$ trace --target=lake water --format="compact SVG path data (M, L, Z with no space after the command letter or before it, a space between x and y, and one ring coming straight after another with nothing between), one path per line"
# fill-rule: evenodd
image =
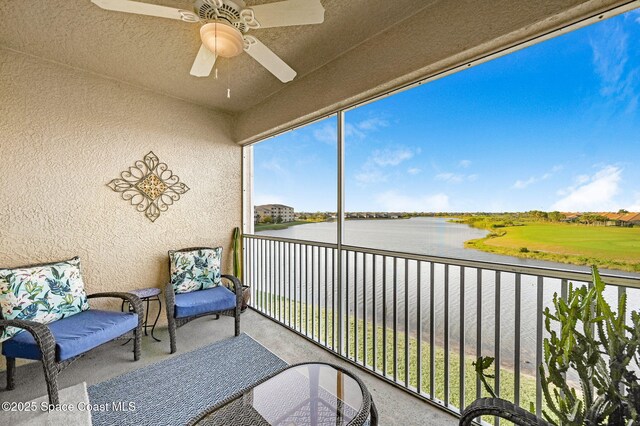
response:
M499 255L464 248L464 241L483 237L488 232L460 224L452 223L444 218L412 218L397 220L351 220L345 222L345 244L356 246L453 258L531 266L539 266L569 270L590 271L587 267ZM482 270L481 319L482 355L495 354L496 314L499 314L500 357L503 367L513 367L516 338L521 338L521 368L524 373L534 374L536 346L537 291L537 277L521 276L521 330L515 330L515 274L502 273L500 277L500 291L496 293L496 273ZM404 330L405 313L408 316L409 332L414 335L418 329L417 314L420 305L422 339L429 342L430 318L430 276L427 263L422 263L419 275L417 262L400 260L396 265L396 289L392 284L387 285L387 326L393 326L391 303L395 295L398 301L397 313L398 329ZM448 280L445 285L445 267L435 263L433 276L434 290L434 339L443 345L445 326L445 295L449 301L448 320L449 342L452 348L460 348L461 267L448 267ZM347 289L352 298L349 303L349 312L355 314L353 295L357 293L358 317L363 318L362 305L368 305L367 320L371 321L374 308L379 326L382 316L382 290L383 274L382 256L375 259L375 275L373 257L368 254L366 270L364 255L351 253ZM466 353L475 356L477 337L477 269L464 268L464 345ZM310 241L335 243L336 223L323 222L296 226L281 230L262 231L256 234ZM561 293L560 280L546 278L544 282L543 305L551 307L554 293ZM627 291L630 309L640 309L640 290L631 289ZM387 259L387 284L393 282L393 259ZM609 302L615 302L618 288L610 285L606 295ZM323 271L318 271L317 280L310 280L319 286L325 279ZM633 277L640 279L640 275L618 271L602 271ZM318 303L324 307L323 292L317 292ZM317 251L318 262L323 262L323 251ZM500 311L495 310L497 297L500 301ZM418 283L420 283L420 303L418 303ZM332 286L332 277L325 277ZM405 292L409 297L405 307Z

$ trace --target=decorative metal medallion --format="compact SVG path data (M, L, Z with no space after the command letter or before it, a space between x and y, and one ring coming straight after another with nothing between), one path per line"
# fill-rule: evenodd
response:
M158 218L161 212L167 211L169 206L180 199L180 196L187 192L190 188L179 180L172 172L165 163L161 163L158 158L153 152L149 152L142 161L138 161L127 171L121 172L121 178L114 179L107 184L113 191L121 193L121 197L135 206L137 211L144 212L146 217L153 222Z

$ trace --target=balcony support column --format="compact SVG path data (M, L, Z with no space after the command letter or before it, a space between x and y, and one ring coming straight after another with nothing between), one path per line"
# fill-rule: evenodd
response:
M337 333L337 353L343 354L343 298L342 292L344 283L342 277L343 263L342 248L344 233L344 137L344 128L345 110L340 110L337 116L337 219L337 233L336 237L337 247L337 296L338 302L337 306L338 310Z

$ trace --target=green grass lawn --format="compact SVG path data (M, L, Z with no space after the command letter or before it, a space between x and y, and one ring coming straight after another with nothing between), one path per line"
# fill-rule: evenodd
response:
M640 271L640 228L630 228L595 226L554 223L529 223L522 226L513 226L501 228L494 234L482 239L465 242L466 247L495 253L521 257L532 258L583 265L595 264L600 267L633 271Z

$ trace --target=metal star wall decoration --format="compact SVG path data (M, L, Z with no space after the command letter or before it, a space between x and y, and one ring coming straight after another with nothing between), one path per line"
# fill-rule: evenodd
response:
M165 163L160 162L158 158L153 152L149 152L143 160L139 160L127 171L120 173L121 178L114 179L107 184L113 191L121 193L122 199L131 203L140 212L144 212L146 217L153 222L158 218L161 212L167 211L169 206L181 198L179 197L191 189L179 180L178 176L174 175Z

